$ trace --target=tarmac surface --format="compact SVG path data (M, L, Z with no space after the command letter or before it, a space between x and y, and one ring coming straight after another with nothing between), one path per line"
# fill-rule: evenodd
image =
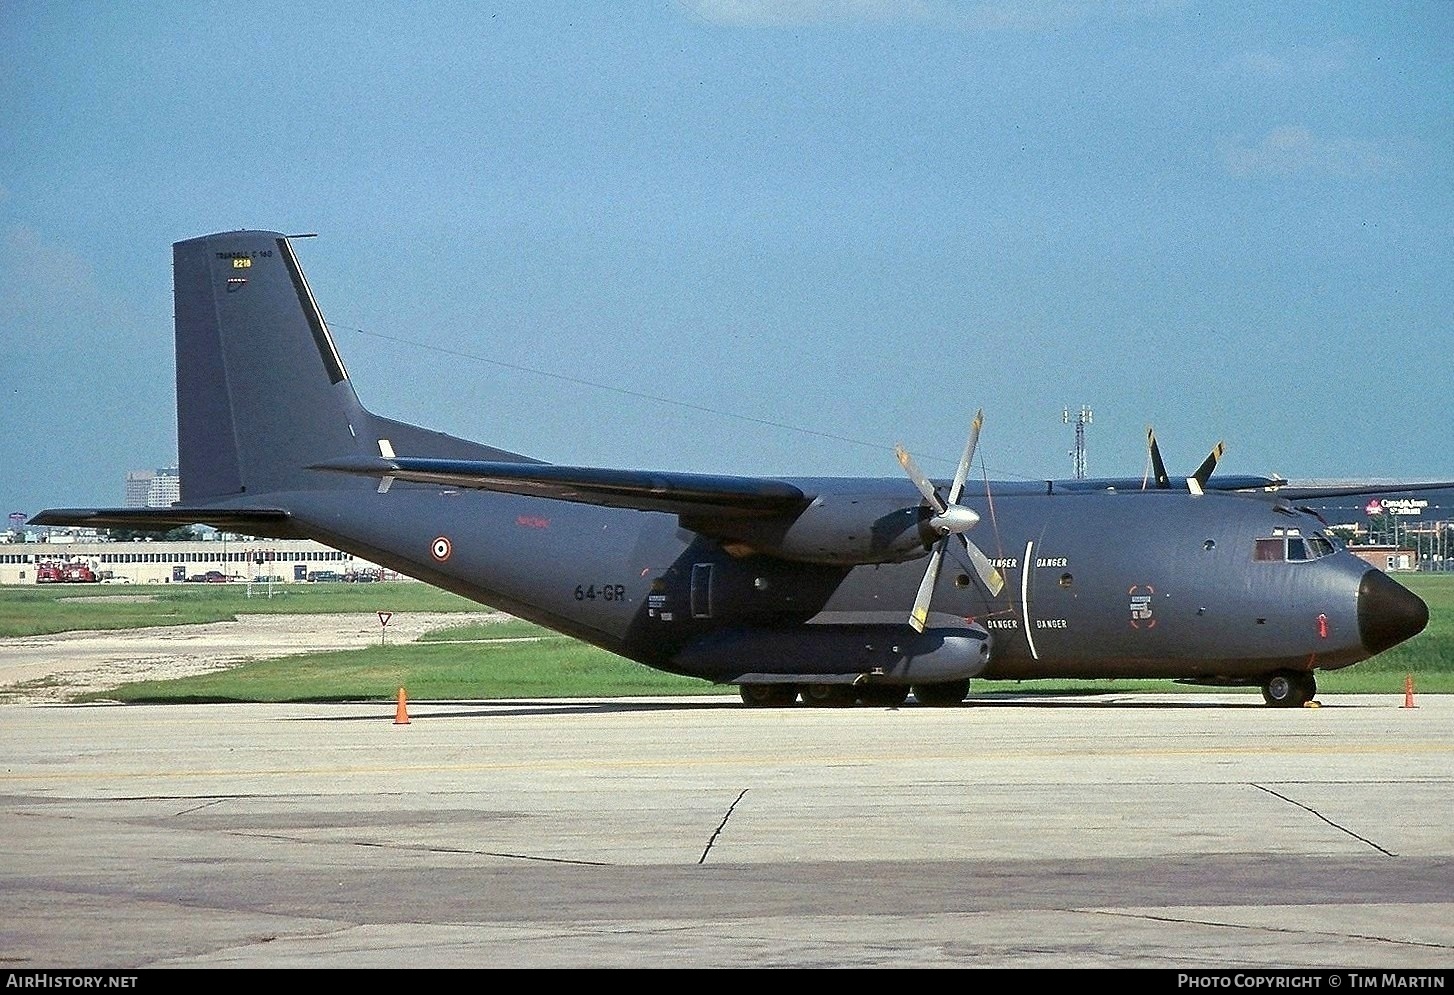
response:
M980 696L957 707L747 709L734 698L407 702L402 724L394 701L312 705L0 705L0 846L0 956L10 971L68 968L895 968L1454 969L1454 696L1333 696L1301 710L1265 708L1257 694Z

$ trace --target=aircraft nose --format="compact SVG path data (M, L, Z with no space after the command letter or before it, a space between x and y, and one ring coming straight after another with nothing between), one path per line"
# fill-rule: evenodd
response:
M1423 600L1379 570L1375 569L1367 572L1361 581L1358 599L1358 620L1360 639L1365 649L1371 654L1376 654L1416 635L1424 629L1429 619L1428 607Z

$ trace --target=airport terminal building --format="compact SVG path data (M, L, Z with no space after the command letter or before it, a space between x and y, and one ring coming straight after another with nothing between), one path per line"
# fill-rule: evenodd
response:
M0 543L0 585L23 585L54 582L159 584L213 582L298 583L337 581L354 582L412 579L366 560L310 540L255 539L222 535L206 540L170 541L114 541L98 535L52 533L40 541L13 541Z

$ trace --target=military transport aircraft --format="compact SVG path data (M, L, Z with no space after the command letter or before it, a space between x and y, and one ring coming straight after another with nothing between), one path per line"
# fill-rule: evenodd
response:
M33 517L34 524L153 528L199 523L254 536L314 539L661 670L736 686L748 706L896 704L953 705L965 700L971 679L1162 678L1200 684L1260 686L1269 705L1298 706L1315 697L1315 670L1349 667L1421 632L1429 616L1423 600L1340 546L1318 517L1290 501L1315 495L1274 477L1212 478L1220 448L1185 479L1168 475L1152 434L1148 440L1155 472L1146 479L971 483L969 474L982 422L977 415L953 479L930 480L900 448L902 475L879 478L759 478L557 465L375 415L361 405L287 235L240 230L179 241L174 248L177 407L182 500L169 509L52 509Z

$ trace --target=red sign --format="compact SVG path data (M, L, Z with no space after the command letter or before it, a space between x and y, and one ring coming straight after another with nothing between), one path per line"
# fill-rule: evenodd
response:
M392 616L392 612L378 611L377 614L380 621L381 627L386 627Z

